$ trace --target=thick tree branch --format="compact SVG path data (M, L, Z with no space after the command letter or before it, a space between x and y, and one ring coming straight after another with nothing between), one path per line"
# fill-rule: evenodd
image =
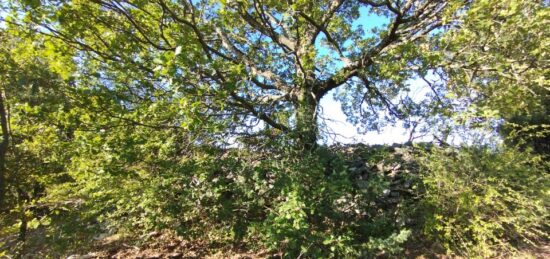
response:
M347 67L338 72L339 73L322 82L314 86L314 94L318 102L323 97L331 90L336 88L344 84L353 77L358 76L359 72L359 66L352 67Z
M316 28L316 30L314 34L309 37L313 38L309 41L312 41L311 44L314 44L318 34L322 31L328 42L335 48L338 53L340 57L344 57L342 49L340 45L337 41L333 39L331 35L326 29L325 25L319 24L318 24L310 17L303 12L300 12L300 16L301 16L305 19L312 25Z
M314 44L319 34L322 32L327 36L327 40L330 36L327 30L328 24L330 23L331 19L338 11L345 1L346 0L333 0L327 9L324 13L319 22L317 22L312 18L302 11L300 11L300 15L305 19L312 25L314 26L314 30L310 31L307 37L309 41L309 44ZM333 40L329 39L329 41L336 42ZM334 44L337 45L339 44Z
M389 27L386 34L377 44L361 54L359 59L353 62L343 68L331 77L323 81L317 83L314 87L316 98L320 99L329 91L340 86L353 77L358 75L358 71L366 68L370 66L374 63L374 59L387 49L390 45L401 44L414 41L421 37L425 36L436 28L440 26L438 16L446 5L445 1L433 0L428 0L416 10L412 14L408 14L413 7L414 1L407 1L400 10L389 1L381 1L359 0L360 3L366 4L376 8L385 7L396 15Z
M234 103L238 106L245 109L251 113L255 116L274 128L287 132L289 131L289 128L286 126L277 122L267 115L265 112L257 111L254 105L243 98L239 96L236 93L232 92L229 94L239 103Z
M327 93L331 90L343 84L348 80L354 76L358 76L358 71L367 67L373 64L373 58L377 56L382 50L399 39L396 33L399 25L403 23L402 17L398 15L394 20L390 26L390 29L386 36L380 40L380 42L372 48L364 53L359 60L355 62L351 65L342 69L330 78L326 80L315 85L314 89L316 96L316 98L320 99Z

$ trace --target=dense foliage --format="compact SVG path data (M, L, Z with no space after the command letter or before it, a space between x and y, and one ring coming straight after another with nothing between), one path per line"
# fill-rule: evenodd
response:
M415 253L438 253L470 257L514 256L549 241L549 140L550 134L548 54L550 13L547 2L534 0L419 1L331 0L322 1L216 0L179 1L55 0L14 0L0 3L0 120L2 135L0 146L0 256L29 256L53 258L92 251L103 238L117 236L140 246L152 232L168 232L190 241L206 243L209 250L244 251L284 257L338 258L410 256ZM382 146L324 144L327 129L319 116L321 99L331 96L340 101L349 121L365 132L400 122L413 133L433 135L434 143L411 143ZM411 97L421 80L429 91L423 99ZM447 137L453 134L462 140L462 146L447 142ZM479 142L470 132L493 136Z
M422 178L427 190L423 202L429 212L423 213L426 218L425 233L439 240L448 251L472 257L493 257L497 251L512 253L521 245L532 244L548 237L548 192L549 178L547 173L549 166L548 161L540 161L541 157L534 156L509 149L497 150L475 147L468 147L459 151L447 149L436 150L419 160L427 174Z

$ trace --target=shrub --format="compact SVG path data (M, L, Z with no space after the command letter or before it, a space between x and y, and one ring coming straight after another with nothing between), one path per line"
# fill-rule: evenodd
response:
M349 165L348 157L322 147L316 153L304 153L292 150L259 150L253 153L243 149L196 149L177 160L168 156L168 150L151 160L148 154L157 152L153 146L140 153L137 147L113 147L107 150L112 154L117 154L119 148L135 150L135 157L104 157L102 151L86 156L79 156L82 160L73 159L73 182L56 187L64 192L51 193L50 198L61 197L74 197L85 201L80 208L81 215L96 219L105 232L127 234L138 237L155 230L174 230L185 239L207 240L219 246L244 245L253 250L269 250L290 258L301 256L321 258L328 257L371 257L379 253L398 254L411 232L399 221L395 210L380 207L378 203L389 183L385 176L374 173L360 182L357 173ZM385 150L361 154L363 160L372 163L385 159L388 155Z
M528 153L506 148L494 149L482 147L465 147L460 149L446 148L433 148L431 152L425 152L419 160L423 170L423 181L426 191L422 203L426 209L424 231L427 235L444 246L447 252L472 257L485 257L494 256L498 253L513 253L520 245L533 244L548 236L549 177L547 172L548 162Z

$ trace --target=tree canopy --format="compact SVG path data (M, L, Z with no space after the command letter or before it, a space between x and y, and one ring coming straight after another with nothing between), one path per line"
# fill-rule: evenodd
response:
M422 43L426 43L463 4L449 1L226 1L50 1L41 4L34 1L23 1L21 6L25 12L20 15L33 29L63 43L78 59L73 71L65 71L77 85L96 84L98 89L115 92L127 110L131 110L133 104L142 102L194 105L198 117L224 122L235 133L250 133L257 130L258 121L268 129L293 135L307 146L311 146L316 142L318 133L317 118L319 102L330 90L347 87L344 98L351 98L357 109L370 115L360 121L371 126L376 125L374 118L380 109L387 109L388 117L403 118L414 111L414 103L401 94L408 90L406 81L427 70L423 61ZM374 26L369 30L355 24L361 18L361 13L385 18L389 23ZM170 127L185 127L185 123L174 121L155 126Z

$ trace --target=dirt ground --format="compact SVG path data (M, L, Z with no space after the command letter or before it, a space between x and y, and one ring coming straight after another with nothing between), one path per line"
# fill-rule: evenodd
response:
M70 255L67 259L112 258L145 259L184 258L222 258L241 259L248 258L252 259L261 258L281 258L280 254L260 253L252 253L233 248L223 250L214 254L211 253L212 249L205 243L185 241L169 234L164 234L153 232L146 236L147 242L141 246L131 246L126 244L124 240L116 236L107 237L100 241L93 251L84 255ZM512 256L503 256L498 258L530 258L543 259L550 258L550 245L545 245L537 248L521 252ZM429 252L430 251L414 251L408 250L405 254L406 258L412 258L425 259L432 258L436 259L457 258ZM380 258L385 258L385 256L380 256Z
M265 253L248 253L239 249L226 249L214 254L211 253L212 249L205 243L186 241L169 234L164 234L153 232L144 237L147 241L143 246L133 246L129 245L121 238L117 236L113 236L107 237L100 241L93 251L84 255L70 255L67 259L109 258L148 259L183 258L249 258L253 259L258 258L275 258L279 256Z

